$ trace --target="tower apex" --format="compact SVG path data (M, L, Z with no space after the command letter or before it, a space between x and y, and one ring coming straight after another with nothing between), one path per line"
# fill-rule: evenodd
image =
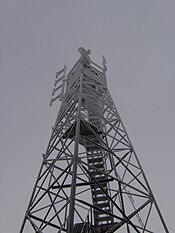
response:
M87 51L82 47L81 47L77 50L80 52L81 56L79 60L79 61L86 60L86 62L91 63L91 58L90 60L89 54L91 53L90 49L87 49Z

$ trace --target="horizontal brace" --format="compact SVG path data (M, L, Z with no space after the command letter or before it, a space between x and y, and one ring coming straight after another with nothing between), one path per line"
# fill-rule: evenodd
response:
M60 94L54 98L51 98L49 106L52 106L53 102L57 100L59 97L60 99Z
M60 227L57 225L49 222L37 217L30 214L28 215L31 219L32 218L38 221L43 222L52 227L59 229L61 229L61 230L66 232L67 230L61 227Z
M57 72L56 73L56 77L57 79L59 75L64 72L65 68L64 66L64 68Z
M63 87L63 84L59 85L58 87L54 88L53 87L52 96L54 96L55 92L59 90L59 89Z
M55 80L54 85L56 87L58 83L62 80L63 83L63 80L64 76L60 77L60 78Z
M79 183L76 184L76 187L80 186L93 185L96 183L92 181L91 182ZM52 189L57 189L61 187L62 188L68 188L72 186L72 184L65 184L67 185L57 186L53 186ZM99 180L98 183L103 183L110 182L114 180L112 177L111 179L107 179Z

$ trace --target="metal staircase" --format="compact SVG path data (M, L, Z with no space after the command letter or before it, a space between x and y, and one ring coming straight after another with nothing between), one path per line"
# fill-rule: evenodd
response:
M98 186L95 182L91 186L92 194L92 198L94 206L100 209L104 210L108 212L111 212L111 208L110 203L104 191L108 193L109 188L107 187L109 186L108 182L110 182L106 178L104 173L106 172L105 169L103 154L103 151L93 144L94 143L89 142L86 146L87 154L87 158L89 166L89 170L92 175L98 183L99 184ZM94 217L95 225L101 225L105 224L112 223L113 220L112 217L101 211L96 209L94 212ZM91 137L92 140L98 144L100 144L98 139L94 138ZM99 186L100 185L103 189L103 190L99 188ZM89 181L93 181L91 177Z
M104 225L107 224L111 224L113 221L113 217L106 213L99 210L103 210L107 212L112 213L112 211L109 199L106 195L106 192L109 196L109 183L111 180L104 174L108 171L107 170L105 163L104 152L102 148L101 147L101 143L100 141L92 131L92 134L88 136L85 137L90 139L84 143L86 150L88 166L89 171L92 176L93 177L89 177L89 181L93 183L91 186L92 198L93 205L97 208L94 211L94 222L96 226ZM95 127L96 129L97 134L101 137L102 137L103 131L102 119L94 112L100 113L102 110L102 106L100 106L100 102L98 98L97 97L92 95L90 101L87 99L84 100L83 103L84 106L89 109L88 114L88 121L90 125ZM101 189L100 187L99 189L99 185L103 188Z

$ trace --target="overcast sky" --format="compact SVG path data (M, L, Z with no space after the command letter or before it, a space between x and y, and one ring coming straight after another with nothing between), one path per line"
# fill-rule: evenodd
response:
M79 57L77 49L81 46L91 49L91 59L101 65L102 55L106 57L108 67L107 76L108 87L117 106L127 131L143 167L158 203L170 231L174 233L175 225L174 217L175 201L175 185L174 181L175 175L175 155L174 151L175 139L175 15L175 0L165 0L54 0L0 0L0 109L1 113L0 128L0 149L1 153L0 182L0 229L2 233L18 233L24 216L41 163L42 155L46 149L51 132L51 128L54 123L60 104L58 101L53 107L49 109L49 102L51 95L55 73L66 64L69 71Z

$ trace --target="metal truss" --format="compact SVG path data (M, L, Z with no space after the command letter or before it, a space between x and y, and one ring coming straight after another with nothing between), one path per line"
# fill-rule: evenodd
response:
M80 48L81 57L66 77L66 65L61 71L56 73L56 79L54 85L53 96L51 100L50 105L58 98L62 101L61 107L56 120L46 152L43 156L42 164L26 213L20 232L21 233L29 233L33 232L42 233L58 233L62 232L73 233L98 233L125 232L130 233L134 232L143 233L169 232L167 228L142 168L119 115L108 90L105 77L106 69L106 62L103 56L103 67L96 65L89 57L90 51Z

